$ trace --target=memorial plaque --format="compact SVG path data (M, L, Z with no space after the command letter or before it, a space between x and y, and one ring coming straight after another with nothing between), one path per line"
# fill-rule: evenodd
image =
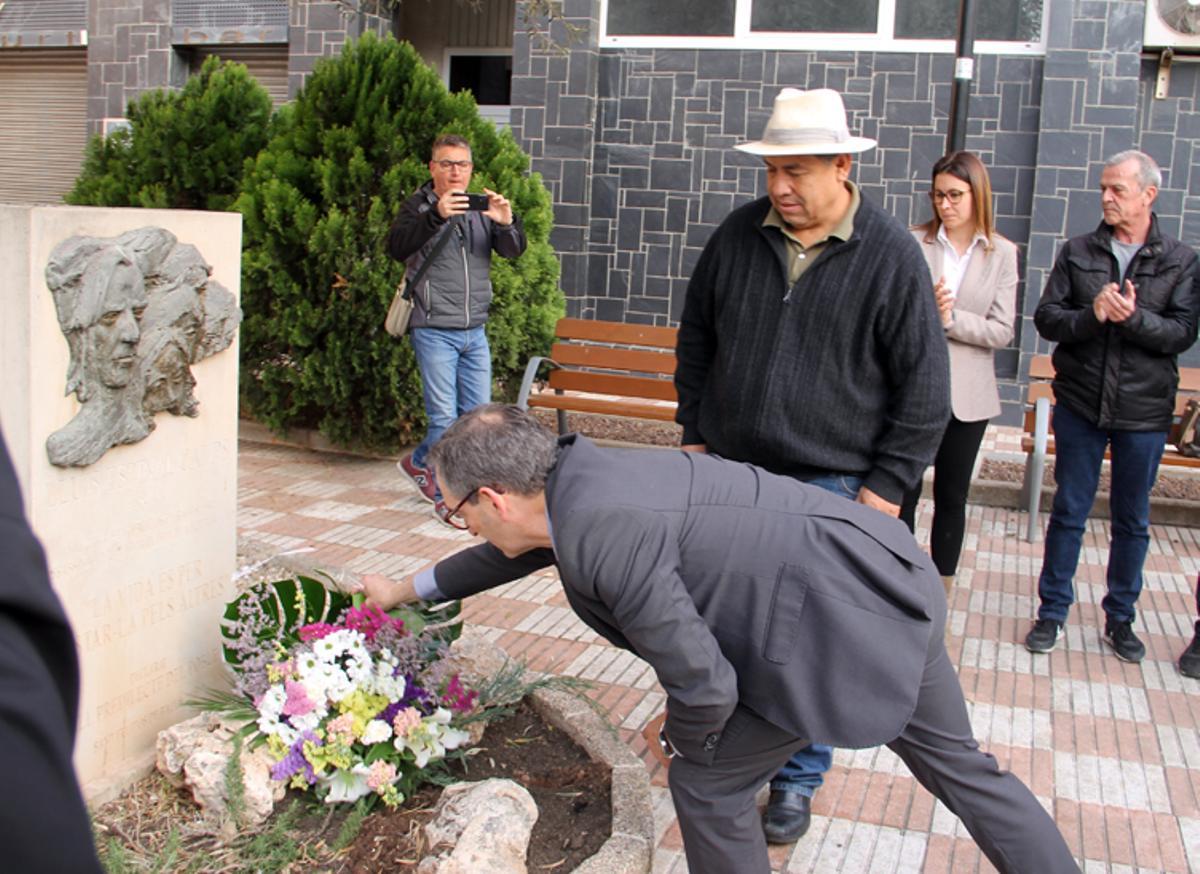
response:
M231 596L236 555L237 341L230 329L226 345L202 342L206 318L216 334L230 325L204 312L205 286L212 285L213 298L235 303L240 289L241 215L231 213L52 206L0 206L0 387L0 420L13 454L31 523L45 546L53 582L76 632L83 678L76 765L89 802L107 800L151 767L157 731L191 715L182 700L222 681L217 625L225 603ZM94 383L117 393L136 389L119 414L145 424L138 441L112 440L102 451L78 453L72 422L90 423L72 382L85 355L111 350ZM107 271L97 307L81 315L54 298L62 276L64 243L90 239ZM149 261L121 253L130 239L151 239L189 261L190 286L163 284L170 259L135 275ZM111 309L110 323L124 325L120 333L86 333ZM55 433L74 439L59 441L57 462L52 462ZM184 325L184 340L170 328Z

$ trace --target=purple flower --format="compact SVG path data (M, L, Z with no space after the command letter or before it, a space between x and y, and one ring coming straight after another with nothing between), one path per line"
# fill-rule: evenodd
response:
M407 707L414 706L426 713L432 708L430 702L432 697L428 692L416 684L412 675L406 675L405 693L400 699L391 703L373 718L379 719L391 724L396 714Z
M303 754L303 745L307 740L319 746L324 744L313 731L309 730L303 733L291 746L288 753L271 768L271 778L277 781L289 780L296 774L303 772L307 782L311 785L316 783L317 779L312 767Z

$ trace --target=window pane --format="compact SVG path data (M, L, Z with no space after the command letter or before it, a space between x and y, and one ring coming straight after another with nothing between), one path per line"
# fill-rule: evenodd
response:
M976 0L976 40L1035 41L1040 37L1043 0ZM953 39L957 37L959 0L896 0L895 38L934 38Z
M650 2L643 0L609 0L607 18L607 33L611 36L659 35L682 36L732 36L734 31L735 0L657 0Z
M511 55L452 55L450 60L449 83L449 91L454 92L465 89L472 91L478 105L507 105L511 103L510 95L511 91L512 59Z
M751 15L751 30L756 31L876 33L878 25L878 0L753 0Z

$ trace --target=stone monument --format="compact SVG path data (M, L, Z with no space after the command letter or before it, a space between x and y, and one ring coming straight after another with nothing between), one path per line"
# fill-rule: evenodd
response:
M0 423L11 448L32 525L45 546L53 581L77 635L83 682L76 764L88 801L105 801L152 766L157 731L192 715L182 704L187 697L222 682L217 623L228 598L236 559L237 297L240 286L241 216L233 213L0 204Z

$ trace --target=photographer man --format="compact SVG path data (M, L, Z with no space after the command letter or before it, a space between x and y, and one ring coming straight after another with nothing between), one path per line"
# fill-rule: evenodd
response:
M387 243L389 254L414 274L429 256L434 258L413 292L414 306L409 329L423 385L424 408L429 422L425 438L415 450L401 459L397 467L415 483L421 495L434 504L434 516L449 524L449 514L434 478L424 463L428 452L451 423L463 413L491 399L491 360L485 328L492 296L490 266L492 250L507 258L516 258L526 249L526 239L519 219L505 196L485 188L486 206L479 195L466 195L473 169L471 145L458 135L441 135L434 141L429 166L431 178L405 201L390 230Z

